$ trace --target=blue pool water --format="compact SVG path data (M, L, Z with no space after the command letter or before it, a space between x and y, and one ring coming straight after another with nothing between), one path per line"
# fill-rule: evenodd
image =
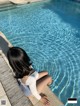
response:
M55 0L51 1L46 1L35 3L29 4L27 5L15 6L15 9L7 10L9 11L4 11L0 12L0 29L6 36L14 46L18 46L23 48L28 54L33 62L33 67L34 65L35 70L41 71L42 70L48 70L49 73L52 77L54 81L52 85L50 87L51 89L65 105L66 106L80 106L80 4L74 2L63 0ZM67 104L67 99L71 97L74 97L78 99L78 103L73 105L74 104L71 105Z

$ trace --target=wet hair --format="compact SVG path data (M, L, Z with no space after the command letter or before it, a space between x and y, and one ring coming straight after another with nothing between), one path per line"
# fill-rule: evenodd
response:
M32 64L30 59L27 54L22 48L18 47L13 47L9 48L9 49L7 53L7 56L9 63L13 70L15 74L15 76L13 77L17 78L15 79L22 78L25 76L30 74L31 70L31 69L28 67Z

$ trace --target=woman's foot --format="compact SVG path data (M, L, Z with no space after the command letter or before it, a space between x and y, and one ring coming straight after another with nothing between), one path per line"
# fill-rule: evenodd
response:
M46 94L42 93L40 93L41 97L41 100L40 100L45 106L49 106L50 105L50 101L48 99Z

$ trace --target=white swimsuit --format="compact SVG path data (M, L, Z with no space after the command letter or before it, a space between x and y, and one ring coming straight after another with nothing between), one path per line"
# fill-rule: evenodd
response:
M26 96L30 96L31 94L34 95L39 101L41 98L41 97L38 92L36 86L36 80L38 79L39 75L39 73L35 71L35 72L30 75L26 81L26 83L24 85L21 80L22 79L18 79L19 83L20 81L20 86L23 91L24 92Z

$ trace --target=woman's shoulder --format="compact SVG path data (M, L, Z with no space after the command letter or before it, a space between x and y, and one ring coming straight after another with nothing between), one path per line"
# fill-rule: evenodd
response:
M31 80L31 76L35 73L35 71L31 71L29 75L24 76L21 80L22 83L25 84L26 84L26 83L30 78Z
M25 84L26 84L26 80L27 80L29 76L25 75L27 76L24 76L21 80L22 83Z

